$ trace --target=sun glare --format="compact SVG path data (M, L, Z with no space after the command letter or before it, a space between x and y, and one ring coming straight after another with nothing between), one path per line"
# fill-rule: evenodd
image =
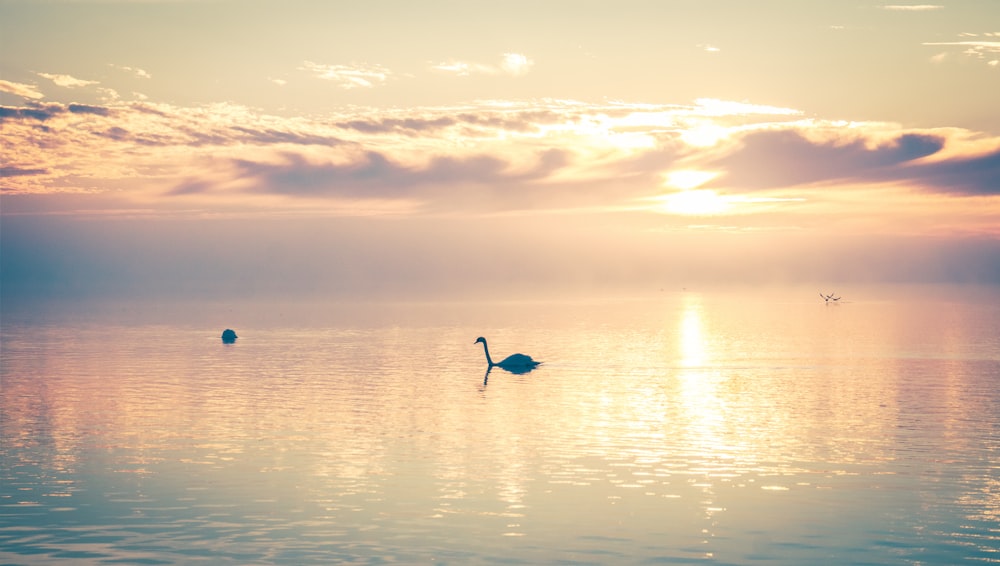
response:
M707 361L706 338L702 330L702 311L699 297L687 294L684 299L684 309L678 333L679 339L679 348L681 356L681 364L686 367L699 367Z
M729 204L726 198L711 190L701 189L703 190L687 190L667 195L662 198L664 210L670 213L688 215L711 215L723 213L729 209Z
M681 139L690 146L699 147L710 147L718 143L722 140L729 136L730 130L721 126L710 124L704 124L688 129L681 134Z
M709 215L722 213L729 208L729 202L727 198L720 195L715 190L701 189L696 189L719 175L718 172L694 170L677 170L666 174L664 184L668 187L679 190L656 198L661 204L663 210L670 213L690 215Z
M518 53L504 53L501 66L504 70L513 75L520 75L525 74L534 63L526 56Z
M717 176L719 173L694 170L680 170L667 173L665 184L671 187L684 190L693 189L704 184Z

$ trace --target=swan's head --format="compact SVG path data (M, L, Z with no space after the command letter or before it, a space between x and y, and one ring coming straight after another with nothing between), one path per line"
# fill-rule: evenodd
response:
M481 343L485 344L486 343L486 339L483 337L478 337L474 343Z

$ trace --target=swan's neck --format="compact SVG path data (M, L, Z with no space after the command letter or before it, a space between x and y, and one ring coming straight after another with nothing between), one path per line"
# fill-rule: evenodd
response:
M489 367L493 367L495 365L491 358L486 341L484 339L483 344L484 348L485 356L487 360Z

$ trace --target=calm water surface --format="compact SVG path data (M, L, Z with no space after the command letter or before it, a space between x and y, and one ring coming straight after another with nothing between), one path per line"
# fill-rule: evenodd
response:
M47 564L70 558L77 563L332 563L817 564L950 564L1000 561L1000 289L871 290L827 307L815 292L665 292L643 299L473 304L112 304L3 308L0 416L0 564ZM487 335L495 358L520 350L546 363L526 376L486 370L476 336ZM228 326L241 334L236 344L224 346L218 336Z

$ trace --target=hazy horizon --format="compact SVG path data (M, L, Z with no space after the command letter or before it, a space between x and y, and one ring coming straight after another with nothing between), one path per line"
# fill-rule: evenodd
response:
M897 237L872 242L830 234L712 234L656 233L637 239L623 226L592 231L585 225L564 226L553 234L543 218L520 222L520 228L512 230L505 219L455 219L445 222L423 219L258 220L251 227L242 219L205 221L79 220L9 217L3 221L3 300L57 298L190 299L213 298L292 298L299 296L332 299L461 299L602 294L686 289L788 286L853 287L882 284L957 284L992 285L1000 284L1000 250L992 239L943 240Z

